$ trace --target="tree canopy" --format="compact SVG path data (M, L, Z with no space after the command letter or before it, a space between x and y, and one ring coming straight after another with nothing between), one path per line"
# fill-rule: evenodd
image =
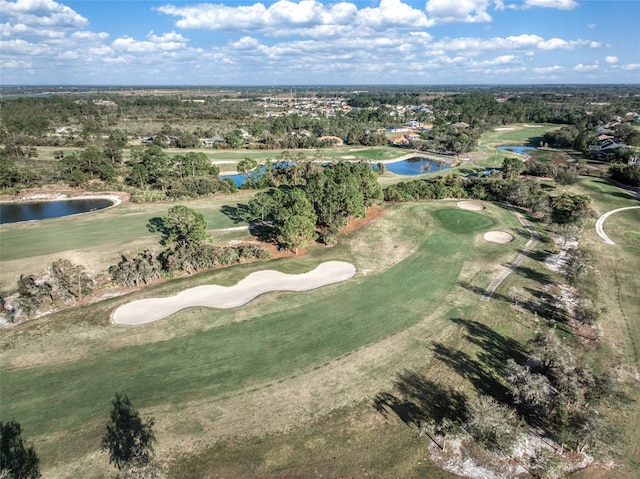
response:
M114 464L119 470L132 465L143 465L149 462L153 454L153 444L156 440L153 430L154 419L143 421L140 417L139 413L132 405L127 395L116 394L112 402L112 408L109 421L106 425L106 432L102 439L102 450L108 452L110 463Z
M26 446L24 440L21 436L22 432L22 427L17 421L10 421L6 423L0 422L0 476L12 479L35 479L41 476L39 468L40 461L33 446Z

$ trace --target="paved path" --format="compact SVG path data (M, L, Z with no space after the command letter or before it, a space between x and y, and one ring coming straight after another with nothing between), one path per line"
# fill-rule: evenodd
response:
M481 299L481 301L488 302L502 282L523 263L526 257L526 253L532 250L536 246L540 239L538 233L524 217L521 213L512 210L519 221L530 234L530 238L523 250L518 256L514 262L512 263L495 277L490 284Z
M609 238L607 234L604 232L603 227L604 222L609 216L613 214L621 211L633 209L640 208L640 206L633 206L629 207L625 207L612 210L607 212L600 216L595 225L595 228L598 235L603 239L605 243L610 244L615 244L615 242Z

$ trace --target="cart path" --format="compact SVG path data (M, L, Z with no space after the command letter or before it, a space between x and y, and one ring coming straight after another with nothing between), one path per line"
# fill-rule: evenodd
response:
M488 302L491 298L497 289L505 279L523 263L526 257L526 253L530 251L536 246L540 239L539 235L535 229L524 217L521 213L512 210L519 221L522 225L530 234L530 238L526 244L522 252L517 256L516 260L507 267L496 276L489 285L481 299L481 301Z
M640 206L631 206L629 207L625 207L612 210L607 212L600 216L595 225L596 233L602 238L606 244L614 245L616 243L609 238L607 234L604 231L603 226L604 222L609 216L613 214L621 211L640 208Z

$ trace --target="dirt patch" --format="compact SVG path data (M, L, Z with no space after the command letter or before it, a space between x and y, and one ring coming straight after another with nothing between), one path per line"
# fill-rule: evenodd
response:
M462 209L473 211L481 211L485 209L484 206L479 203L471 201L461 201L457 203L457 206Z
M510 242L514 239L513 235L505 232L499 231L491 231L484 234L484 239L487 241L496 243L505 244Z
M385 210L379 206L372 206L367 209L366 214L364 218L351 218L347 224L347 225L340 229L340 233L347 233L358 229L365 226L381 217L384 213Z

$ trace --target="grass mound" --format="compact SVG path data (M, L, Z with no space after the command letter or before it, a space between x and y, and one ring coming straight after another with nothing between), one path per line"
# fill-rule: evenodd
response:
M444 208L433 211L433 216L443 228L452 233L461 234L483 230L491 227L495 225L495 221L489 217L471 211L451 208Z

